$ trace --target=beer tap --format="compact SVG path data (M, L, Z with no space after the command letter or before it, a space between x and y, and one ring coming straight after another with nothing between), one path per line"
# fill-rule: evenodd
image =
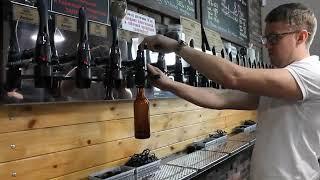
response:
M225 48L222 48L221 53L221 57L224 58L225 58L225 53L226 53L224 49ZM219 89L225 89L224 86L223 86L219 84Z
M247 60L248 64L248 68L252 68L252 66L251 59L249 57Z
M54 41L55 33L56 29L54 16L49 16L48 26L49 28L49 35L51 51L52 54L51 59L51 63L52 67L53 75L51 78L51 88L49 89L48 90L52 96L57 97L61 96L60 95L60 86L61 80L59 80L59 72L61 72L62 68L60 65L58 52L55 45L55 39Z
M211 85L210 86L217 89L219 88L219 85L213 81L211 79ZM215 47L213 46L211 50L213 55L216 56L217 56Z
M249 67L247 65L247 61L246 56L242 56L242 60L244 68L245 67Z
M158 53L157 62L155 63L151 63L152 65L157 67L158 68L165 74L169 73L168 72L166 63L165 58L165 53L161 52ZM159 31L158 34L164 34L163 32Z
M181 60L181 57L176 57L176 62L174 66L174 80L179 82L183 82L183 77L184 71Z
M54 16L49 16L48 26L49 28L49 35L51 51L52 55L51 57L52 65L59 65L59 57L57 49L56 49L54 37L55 35L56 29Z
M211 79L209 82L209 80L205 75L201 74L200 73L200 77L201 81L200 79L201 83L200 82L201 86L202 87L209 87ZM207 48L205 44L206 43L202 43L202 51L205 53L209 53L207 52Z
M217 55L216 52L215 47L213 45L211 52L212 50L212 53L215 57Z
M163 72L166 74L168 73L167 68L166 62L165 59L165 54L161 52L159 52L158 55L157 62L155 63L151 63L152 65L157 67L158 68Z
M188 84L189 82L189 85L196 87L200 86L199 85L199 74L197 70L195 70L191 65L185 69L187 70L185 71L188 71L189 76L188 80L189 78ZM191 38L189 46L193 48L194 48L194 40L192 39Z
M228 57L230 62L233 62L233 57L232 52L229 52Z
M117 17L112 15L110 19L112 31L113 34L112 45L110 49L110 58L106 64L105 77L104 83L106 91L106 97L104 97L108 100L110 100L114 99L112 92L112 90L115 86L116 85L116 81L120 81L123 80L123 76L121 68L122 66L120 50L118 44L118 42Z
M224 58L225 58L225 51L222 47L221 53L221 57Z
M174 78L175 81L179 82L183 82L184 69L182 65L181 59L182 59L179 55L175 55L175 64L167 67L168 71L168 74L172 74ZM170 31L164 34L168 37L174 39L178 41L180 39L179 34L177 31Z
M36 3L39 15L40 20L39 25L39 29L37 39L36 41L35 54L34 60L36 64L34 68L34 79L35 87L40 88L51 88L51 79L53 71L51 63L51 52L49 36L48 19L48 1L46 0L37 0L37 3Z
M146 63L147 65L145 57L144 52L140 46L137 51L137 55L136 59L134 63L135 79L135 83L136 87L140 87L144 88L146 83L146 72L147 68Z
M112 45L111 45L109 58L106 64L105 75L104 80L104 84L106 91L106 95L105 99L111 100L114 99L112 91L113 88L120 88L121 84L124 79L124 74L122 70L122 63L121 52L119 47L118 32L118 23L122 19L123 19L126 14L127 7L127 3L126 0L114 0L111 4L111 15L110 20L113 37L112 35Z
M236 56L236 61L237 65L241 65L240 60L240 56L238 52Z
M255 59L252 65L252 68L256 69L257 67L257 66Z
M78 29L80 32L80 41L78 45L78 49L76 59L77 59L76 78L76 86L81 89L88 88L90 88L91 84L92 73L91 68L91 57L89 44L88 39L88 19L86 13L85 7L81 7L79 10L78 25Z

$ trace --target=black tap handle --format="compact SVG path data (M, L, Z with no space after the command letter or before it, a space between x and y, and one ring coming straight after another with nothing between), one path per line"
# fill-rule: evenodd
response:
M36 65L34 68L34 75L35 87L44 88L44 87L49 88L51 88L52 67L51 64L51 55L50 40L49 36L48 19L48 1L46 0L37 0L37 3L36 3L39 15L39 27L35 50L35 55L34 59L36 63Z
M242 60L243 64L244 67L248 67L247 64L246 56L242 56Z
M135 83L137 87L145 87L146 75L146 62L144 54L144 50L143 50L139 48L137 51L137 57L135 61Z
M215 55L216 55L216 50L214 46L212 48L212 54Z
M112 31L113 36L112 41L112 47L117 47L118 45L118 38L117 40L118 36L118 31L117 27L118 29L117 25L118 27L117 18L116 16L112 16L111 15L110 20Z
M230 63L231 62L233 62L233 56L231 51L228 55Z
M198 87L199 83L199 74L197 70L195 69L190 65L189 70L189 85L193 86ZM193 48L195 47L194 44L194 39L191 39L189 45L189 46Z
M221 53L221 57L224 58L225 58L225 51L222 47Z
M156 62L156 67L157 67L162 71L165 73L167 73L167 67L165 59L165 54L160 52L159 51L158 57L157 64Z
M80 42L87 42L88 40L88 20L85 7L81 7L79 10L78 19L78 28L80 31Z
M81 7L79 10L78 19L78 31L80 31L80 41L78 45L77 60L76 79L76 83L77 87L82 89L85 88L90 88L91 84L92 73L91 68L91 58L90 49L88 41L88 20L86 12L85 7Z
M42 62L47 62L51 59L50 58L46 58L49 56L49 51L48 47L50 46L49 37L48 18L48 9L47 0L37 0L37 3L36 3L39 16L39 27L37 39L36 44L36 58L35 56L36 61Z
M39 29L40 33L45 33L49 34L48 25L49 16L48 15L48 1L46 0L37 0L37 3L36 3L39 15L40 20L39 25Z
M237 65L240 65L240 57L239 52L236 56L236 59Z
M195 47L194 44L194 39L191 39L189 45L190 47L194 48Z
M118 28L117 17L112 15L110 19L112 31L113 36L111 50L110 49L111 66L112 78L113 76L114 80L120 81L124 79L122 69L122 64L121 53L118 42Z
M203 52L206 52L206 47L205 43L202 43L201 48Z
M129 40L127 44L128 54L128 59L129 61L133 60L132 53L132 39L130 42Z
M53 60L55 64L59 63L58 56L59 58L58 54L55 44L55 39L54 41L55 36L56 28L54 16L50 16L48 24L49 28L50 45L51 46L52 58L52 62Z

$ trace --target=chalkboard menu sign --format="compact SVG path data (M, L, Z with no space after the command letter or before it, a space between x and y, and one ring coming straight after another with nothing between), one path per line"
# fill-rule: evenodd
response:
M128 0L128 2L133 2L140 5L159 11L164 14L167 14L178 18L181 16L185 16L191 18L196 18L196 1L198 0Z
M202 8L203 16L202 21L205 26L221 33L222 37L230 37L237 40L241 42L248 40L248 30L247 32L248 24L247 26L248 20L248 7L247 0L202 0Z
M104 23L108 23L109 5L109 0L59 0L53 0L52 9L53 11L69 15L76 16L78 15L78 11L82 6L86 7L87 13L90 20L96 21Z

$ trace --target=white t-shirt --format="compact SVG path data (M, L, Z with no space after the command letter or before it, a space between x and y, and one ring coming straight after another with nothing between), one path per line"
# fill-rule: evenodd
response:
M302 60L293 63L285 67L291 74L294 78L299 86L303 94L303 100L299 101L289 101L267 97L260 97L257 120L258 119L256 135L256 143L253 151L251 167L251 180L319 180L320 176L320 169L318 161L320 157L320 62L318 56L311 56Z

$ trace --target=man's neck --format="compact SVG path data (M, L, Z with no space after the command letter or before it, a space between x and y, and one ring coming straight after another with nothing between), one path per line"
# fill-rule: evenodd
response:
M309 49L297 49L294 54L292 58L292 62L299 61L306 58L310 56L310 54Z

